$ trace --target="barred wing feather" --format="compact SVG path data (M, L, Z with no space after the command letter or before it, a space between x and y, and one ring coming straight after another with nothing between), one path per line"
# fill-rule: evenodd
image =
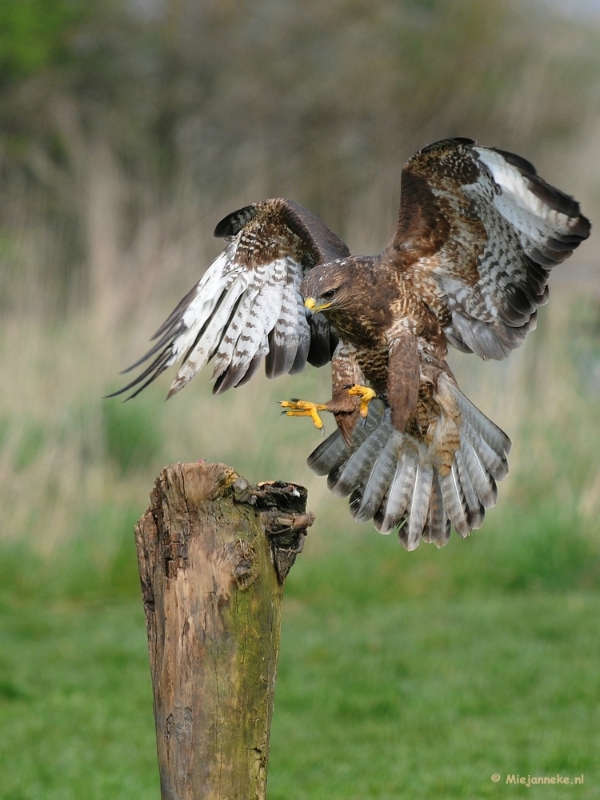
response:
M261 202L234 212L219 223L214 234L230 239L230 243L155 334L156 345L127 372L149 361L145 370L115 395L131 390L133 398L167 368L179 361L181 365L169 391L170 396L182 389L209 361L214 360L214 393L244 384L253 375L266 356L266 372L269 378L300 371L307 362L320 366L330 360L338 340L328 322L319 314L307 321L300 288L304 274L318 263L349 255L347 246L321 222L303 207L289 200L276 199Z
M438 314L449 342L462 351L475 353L483 358L502 359L522 343L527 332L535 328L537 307L548 300L547 284L551 268L565 260L590 233L590 222L581 215L575 200L542 180L528 161L511 153L491 148L477 147L471 139L443 140L422 150L404 164L400 214L396 234L387 251L416 284L421 280L430 291L432 287L440 298Z

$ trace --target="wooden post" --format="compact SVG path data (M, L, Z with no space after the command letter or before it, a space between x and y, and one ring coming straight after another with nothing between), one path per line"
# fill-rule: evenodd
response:
M283 583L314 517L305 511L307 494L303 487L277 482L252 487L227 465L201 463L173 465L162 470L151 494L151 506L136 526L136 543L147 625L162 800L263 800L266 796L267 766L279 643Z

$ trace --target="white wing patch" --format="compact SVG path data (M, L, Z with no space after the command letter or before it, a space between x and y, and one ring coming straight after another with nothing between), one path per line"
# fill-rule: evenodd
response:
M338 339L322 315L317 315L308 323L300 289L304 274L316 264L325 260L350 255L347 246L317 218L297 203L281 198L258 202L227 215L216 227L214 235L228 239L230 243L155 334L156 344L126 372L148 363L142 373L114 395L132 390L133 398L166 369L177 362L182 364L171 386L169 396L179 391L210 361L214 359L214 394L248 381L266 356L266 375L271 378L303 369L307 361L319 367L330 360Z
M480 250L477 261L479 279L475 285L463 279L455 270L456 264L443 264L436 271L441 288L447 298L452 321L445 331L448 341L459 349L473 352L483 358L502 359L523 342L526 334L536 326L537 308L548 300L548 281L551 268L565 260L589 233L589 223L581 216L576 201L540 180L532 166L518 157L481 147L474 147L470 150L476 157L480 175L473 183L461 185L460 189L485 227L487 241L476 243ZM433 194L446 197L458 213L460 204L451 193L442 192L436 187ZM465 233L459 225L452 235L455 246L465 246L459 239Z
M183 388L215 355L215 367L213 378L217 382L217 392L242 383L249 370L252 375L262 359L269 351L268 337L282 313L285 279L288 268L288 259L280 258L250 270L235 262L235 247L230 253L228 248L225 252L229 257L223 262L218 258L209 270L215 272L198 291L203 299L193 302L183 316L186 329L174 343L170 364L179 359L185 352L184 361L171 386L170 396ZM300 272L300 264L294 263L293 267Z
M488 167L496 184L503 191L495 193L493 200L494 205L505 219L521 234L521 242L527 250L531 249L531 242L540 248L548 247L548 240L555 244L560 241L554 237L570 237L579 223L579 219L551 207L531 190L530 180L515 166L507 162L505 158L495 151L474 147L481 161ZM565 246L560 252L564 253L562 260L568 256L572 248ZM567 241L564 245L573 244Z
M158 343L132 369L153 355L158 354L148 368L122 391L136 387L133 397L168 367L179 361L183 362L171 385L169 397L180 390L214 357L215 393L246 382L258 368L264 356L269 356L267 375L273 377L303 368L307 359L310 342L310 333L299 288L303 277L303 266L290 256L275 258L270 262L251 268L237 259L239 242L239 235L212 264L199 282L157 333Z

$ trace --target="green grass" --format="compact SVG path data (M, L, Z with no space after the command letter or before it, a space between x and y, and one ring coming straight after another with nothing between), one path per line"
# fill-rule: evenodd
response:
M141 604L131 601L113 605L80 605L62 602L49 607L38 603L4 600L1 613L0 680L0 725L4 733L0 740L0 797L6 800L60 799L159 798L152 712L152 698L146 651L146 639Z
M598 723L597 622L600 598L577 595L565 597L499 598L394 603L388 606L372 606L361 612L339 604L325 609L294 604L288 608L283 640L276 713L272 734L271 800L391 798L462 798L500 796L505 787L492 784L491 774L587 775L586 797L599 797L597 752L600 741ZM565 798L562 787L529 789L533 797Z
M491 774L585 775L585 785L576 789L578 798L600 797L597 753L600 743L597 621L600 613L600 597L591 591L485 589L474 579L470 590L440 578L462 551L469 564L470 545L490 546L493 535L479 543L457 541L441 552L424 548L421 560L401 551L394 542L365 529L365 537L348 535L346 546L314 542L292 570L286 591L280 664L271 745L270 800L361 800L365 798L473 798L499 796L563 798L576 790L549 786L524 788L491 783ZM79 581L59 573L70 569L67 560L46 575L45 587L18 583L17 552L9 560L0 601L0 725L5 734L0 740L0 796L4 800L158 798L159 794L144 620L135 577L133 546L130 537L102 582L84 560ZM478 571L477 560L464 570ZM30 567L41 580L40 565Z

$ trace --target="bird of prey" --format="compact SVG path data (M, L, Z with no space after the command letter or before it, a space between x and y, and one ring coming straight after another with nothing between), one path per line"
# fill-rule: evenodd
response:
M249 205L223 218L214 233L230 243L155 334L156 344L132 369L152 358L146 369L120 392L133 390L133 397L173 363L182 361L168 396L180 390L209 360L214 362L214 394L248 382L264 357L268 378L302 370L307 362L318 367L332 361L332 399L325 403L291 400L282 402L285 414L310 417L321 428L320 411L332 412L338 427L308 458L309 467L327 477L331 491L350 498L350 510L356 521L371 520L382 534L397 529L401 543L411 551L423 540L443 547L453 526L462 538L481 525L486 510L496 503L496 483L506 475L510 439L462 394L446 361L449 346L484 359L505 359L535 327L538 306L547 302L550 269L567 258L590 233L590 224L574 199L545 182L526 159L498 149L478 146L472 139L456 138L433 143L412 156L403 166L398 224L390 244L377 256L352 256L346 245L307 209L288 199L271 199Z

